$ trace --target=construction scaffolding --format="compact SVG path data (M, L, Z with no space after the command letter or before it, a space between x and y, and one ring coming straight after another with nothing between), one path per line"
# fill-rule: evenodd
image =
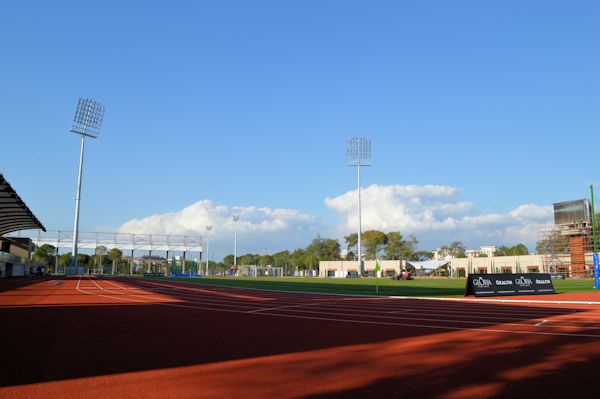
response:
M582 222L569 225L548 224L541 226L539 232L539 240L536 247L536 251L542 258L544 272L554 274L559 274L566 278L588 278L593 277L593 233L592 224L588 222Z

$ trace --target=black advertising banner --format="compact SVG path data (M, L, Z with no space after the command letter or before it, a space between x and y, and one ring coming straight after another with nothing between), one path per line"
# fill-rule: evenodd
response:
M465 295L486 296L532 295L541 294L555 294L552 280L549 274L543 273L524 273L522 274L470 274L468 277Z

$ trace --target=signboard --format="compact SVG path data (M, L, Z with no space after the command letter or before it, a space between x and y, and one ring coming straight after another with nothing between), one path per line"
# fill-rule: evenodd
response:
M465 295L486 296L534 295L539 294L554 294L555 292L550 274L544 273L524 273L522 274L470 274L468 277Z
M559 225L579 223L582 222L591 222L591 213L590 204L587 199L580 200L568 201L554 204L554 216L555 224Z

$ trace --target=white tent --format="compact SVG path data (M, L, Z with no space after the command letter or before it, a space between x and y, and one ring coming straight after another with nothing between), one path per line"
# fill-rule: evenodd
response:
M407 264L412 266L417 270L427 270L429 271L438 269L438 268L446 265L451 262L447 260L429 260L425 261L406 261Z

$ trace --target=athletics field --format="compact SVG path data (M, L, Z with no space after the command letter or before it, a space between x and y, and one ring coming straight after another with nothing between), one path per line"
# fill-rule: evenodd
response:
M459 297L465 280L420 280L401 282L380 280L381 293L398 295L415 294L421 297L393 298L378 296L355 296L333 291L348 290L364 295L374 288L375 281L290 279L286 280L197 279L193 281L73 276L58 278L3 279L0 283L0 340L3 344L0 366L0 398L124 398L266 398L291 399L352 398L542 398L590 397L600 390L600 293L583 290L587 281L556 282L560 294L529 297L511 297L511 302ZM320 293L300 292L299 288L328 290ZM257 284L268 284L277 290L257 289ZM224 286L236 282L254 289ZM427 292L440 294L430 299L423 297ZM454 296L444 299L442 291Z

